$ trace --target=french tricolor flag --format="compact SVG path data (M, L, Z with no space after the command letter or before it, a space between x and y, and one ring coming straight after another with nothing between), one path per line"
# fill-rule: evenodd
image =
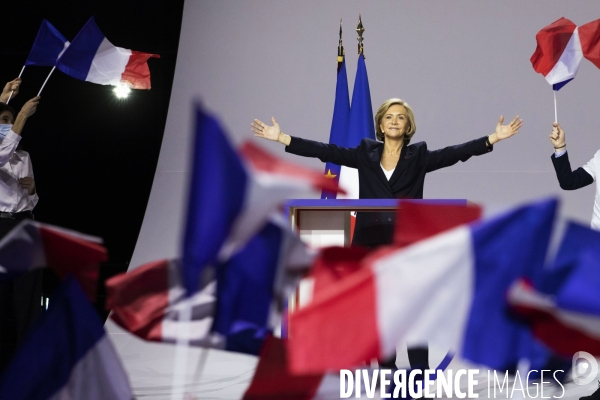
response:
M583 57L582 47L578 27L571 21L561 16L560 19L545 27L536 34L537 47L530 60L535 71L543 75L549 84L553 85L553 89L556 91L560 89L570 81L575 78L579 66Z
M507 369L535 350L531 333L526 327L512 319L507 313L506 293L515 280L523 276L534 282L539 282L545 260L557 206L556 200L545 200L515 209L490 219L458 227L401 249L391 247L382 249L363 260L361 269L317 296L306 306L291 314L288 344L290 371L295 374L311 374L352 367L373 359L388 359L395 354L397 345L403 341L416 339L451 350L465 359L497 369Z
M303 274L313 261L314 254L287 225L283 218L273 218L238 252L224 264L218 266L216 273L202 279L199 289L191 297L186 297L178 261L163 260L146 264L128 273L115 276L107 281L107 308L112 310L112 319L123 328L145 340L175 343L184 340L194 346L214 347L251 354L258 354L266 335L280 324L282 307ZM182 315L185 308L191 309L191 319L183 320Z
M556 353L569 358L578 351L584 351L600 356L600 291L600 276L598 272L600 265L600 232L572 222L568 224L555 260L552 266L546 270L542 284L536 287L525 279L521 279L515 283L509 292L508 298L510 305L528 321L535 336Z
M100 263L108 259L106 248L102 244L102 239L31 220L24 220L7 234L0 242L0 281L10 279L35 269L49 267L61 278L71 275L75 276L88 296L89 300L95 300L97 283Z
M125 85L134 89L151 89L150 72L147 62L149 58L159 58L160 56L155 54L145 53L117 47L110 43L100 30L92 17L80 31L58 61L57 68L71 77L81 80L104 85Z
M75 280L70 278L62 281L51 299L49 309L41 315L36 324L5 371L0 381L0 398L15 400L49 400L53 399L74 400L78 399L101 400L107 399L122 400L132 400L133 395L126 373L98 315Z
M196 129L188 206L188 216L183 248L182 267L182 278L189 296L197 290L203 269L209 265L225 262L244 246L265 224L270 216L289 198L305 195L311 191L329 190L333 192L339 190L337 182L325 177L320 173L290 163L271 155L252 142L245 142L238 150L233 147L217 120L198 108L196 112Z

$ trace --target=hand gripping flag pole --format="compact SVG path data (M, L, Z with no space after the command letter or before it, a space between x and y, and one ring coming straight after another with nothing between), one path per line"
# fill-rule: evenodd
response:
M11 90L11 92L8 99L7 99L6 103L7 105L10 101L14 93L14 90ZM21 70L18 76L19 79L21 77L23 72L25 68L25 65L24 65Z

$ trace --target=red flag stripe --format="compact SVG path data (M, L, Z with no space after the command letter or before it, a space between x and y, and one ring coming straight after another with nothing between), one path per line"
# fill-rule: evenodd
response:
M149 90L151 88L150 71L147 62L149 58L160 58L159 55L135 51L131 50L131 55L127 64L121 76L121 81L128 84L135 89Z
M112 319L123 328L147 340L161 340L160 328L164 312L169 304L169 260L160 260L139 267L131 272L118 275L106 281L107 295L106 308L112 310Z
M295 178L310 182L313 188L331 191L336 191L340 193L345 193L334 180L325 177L322 173L305 168L299 167L298 165L290 163L273 156L252 142L246 141L240 149L240 152L248 163L259 173L266 173L274 175L278 175L285 179L291 179Z
M560 58L574 32L577 27L573 22L561 16L560 19L545 27L536 34L537 47L530 60L536 72L540 73L545 76L552 70Z
M312 301L309 305L291 314L289 324L288 350L290 358L289 366L292 373L302 374L319 372L331 369L341 369L356 365L380 356L380 343L377 323L375 281L371 269L363 269L349 276ZM347 349L363 349L361 354Z
M68 274L72 274L79 282L90 299L95 302L97 280L99 275L99 264L108 259L106 250L102 245L59 231L47 228L42 225L39 229L44 248L47 266L53 269L61 279Z
M600 19L597 19L580 27L579 32L582 49L584 57L590 61L600 69Z

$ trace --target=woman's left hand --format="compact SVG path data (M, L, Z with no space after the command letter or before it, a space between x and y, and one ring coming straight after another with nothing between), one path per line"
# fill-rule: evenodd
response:
M19 183L21 187L28 190L29 195L31 195L35 194L35 182L33 177L25 177L19 179Z
M490 136L489 139L490 143L493 144L498 141L506 139L518 133L518 132L522 125L522 118L520 121L518 115L507 125L502 125L505 118L501 115L496 127L495 133Z

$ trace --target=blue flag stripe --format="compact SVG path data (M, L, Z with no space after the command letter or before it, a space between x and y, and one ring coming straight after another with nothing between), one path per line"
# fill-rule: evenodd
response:
M515 367L519 359L526 358L532 360L532 368L539 367L536 363L543 362L547 354L535 341L526 326L516 323L506 312L506 293L511 284L520 277L528 277L534 284L541 280L544 265L557 206L557 200L551 199L525 206L496 218L473 225L472 233L475 267L474 297L464 339L463 356L469 360L503 370Z
M182 271L183 283L189 296L199 289L200 275L207 264L214 263L219 252L229 233L236 218L242 209L248 177L240 160L217 121L198 109L196 113L196 130L188 207L188 216L183 247Z
M41 316L18 353L9 365L0 382L0 398L16 400L22 399L33 400L40 400L49 398L67 383L73 368L104 335L103 324L81 288L73 278L67 278L60 285L50 300L50 306L47 312Z
M97 26L94 17L90 18L58 61L57 68L67 75L80 80L85 80L87 76L96 53L105 37Z
M269 222L245 247L225 264L218 269L217 276L217 309L213 330L221 334L227 338L227 350L254 354L258 354L266 333L269 315L273 299L274 284L280 258L282 241L284 236L281 228Z
M25 63L26 66L34 65L35 66L55 66L58 56L63 50L67 40L51 23L46 20L43 20L31 50Z

